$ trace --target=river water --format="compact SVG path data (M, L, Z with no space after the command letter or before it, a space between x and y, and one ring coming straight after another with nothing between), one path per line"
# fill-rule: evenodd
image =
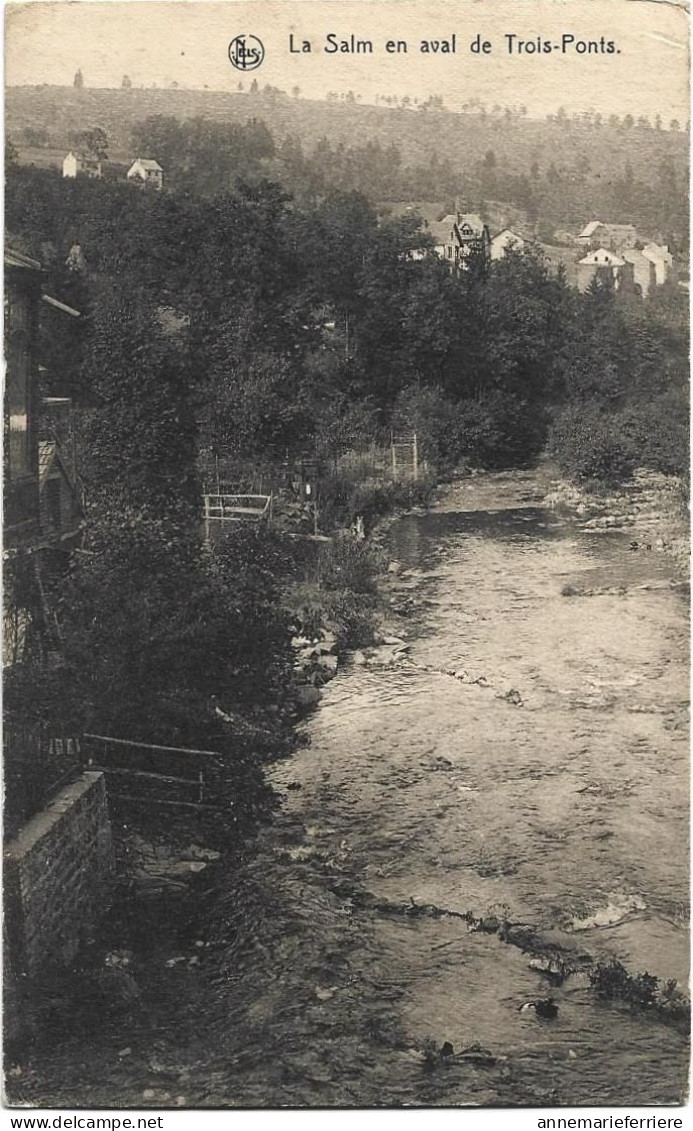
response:
M687 987L688 870L687 606L662 554L630 550L626 534L587 532L575 516L544 507L548 475L541 470L479 476L455 483L431 512L398 519L389 533L389 554L402 564L391 591L417 601L407 625L409 652L387 665L380 649L369 664L341 668L308 725L310 744L271 771L283 808L248 865L228 880L210 910L199 967L180 974L180 1012L157 1044L156 1061L136 1049L123 1071L116 1056L94 1095L109 1103L255 1106L661 1104L679 1103L686 1088L687 1038L655 1011L597 1000L583 972L552 988L529 951L496 933L470 929L470 916L527 925L545 947L562 948L577 961L619 959L631 973L647 972ZM520 1007L551 993L559 1009L553 1020ZM456 1053L478 1044L486 1053L441 1058L437 1052L446 1040ZM84 1084L96 1069L86 1057L82 1065Z
M389 551L402 565L396 588L418 599L407 657L392 665L347 666L329 686L310 728L311 744L273 774L285 802L280 820L236 891L218 908L218 994L233 1008L239 1027L230 1041L225 1018L217 1027L235 1066L212 1084L218 1101L253 1105L671 1103L681 1099L687 1067L686 1039L654 1013L596 1000L585 976L578 973L553 990L523 951L450 915L418 914L414 904L528 924L548 942L599 961L615 956L633 973L647 972L687 987L687 606L662 554L630 550L628 535L584 531L576 517L544 508L545 472L484 475L457 483L432 512L400 519L390 532ZM457 1051L479 1043L492 1056L437 1062L433 1072L422 1067L425 1051L446 1041ZM552 992L560 1010L555 1020L543 1020L520 1006ZM254 892L256 909L228 944L233 908ZM268 911L266 891L279 893L278 904ZM593 595L562 596L567 587Z

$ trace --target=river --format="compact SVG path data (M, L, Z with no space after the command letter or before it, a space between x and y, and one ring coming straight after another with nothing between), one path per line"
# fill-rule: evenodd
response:
M625 533L587 531L576 515L546 508L546 471L485 474L456 482L429 513L399 518L389 531L389 554L402 564L391 591L417 600L407 624L409 650L391 663L347 664L332 681L308 727L311 743L270 772L283 804L275 825L264 832L252 861L227 881L211 907L199 967L180 975L180 1012L155 1048L113 1062L98 1086L88 1054L82 1061L82 1079L93 1101L151 1106L602 1105L677 1103L686 1090L688 1038L655 1010L597 1000L580 962L618 958L631 973L647 972L688 987L688 881L687 604L663 554L631 549ZM492 928L503 921L524 925L531 936L576 958L576 972L552 988L529 950ZM559 1010L552 1020L520 1007L551 994ZM484 917L492 930L472 929ZM447 1040L454 1055L438 1055Z

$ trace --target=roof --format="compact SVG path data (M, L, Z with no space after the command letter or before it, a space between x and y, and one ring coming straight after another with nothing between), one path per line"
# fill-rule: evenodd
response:
M640 263L645 263L649 266L652 265L651 260L638 249L628 249L621 252L622 258L628 262L635 264Z
M662 246L653 242L646 245L643 249L643 255L650 261L657 259L670 265L673 265L673 257L667 246Z
M602 226L602 222L598 220L595 220L588 223L585 227L580 233L580 237L591 237L597 229Z
M603 228L610 232L621 232L634 233L635 229L634 225L629 223L625 224L619 223L604 222L596 220L587 224L580 234L579 238L588 238L593 236L599 228Z
M502 237L510 237L512 240L524 243L525 241L523 237L511 228L505 228L492 237L492 243L498 240Z
M39 441L38 452L39 486L43 486L48 476L57 452L57 443L53 441Z
M72 487L73 486L72 479L65 466L61 458L57 442L43 440L38 443L39 490L43 487L48 478L55 463L57 462L58 467Z
M137 158L133 163L132 168L136 165L138 165L145 170L150 171L156 171L163 172L163 170L156 160Z
M455 220L455 216L446 216L443 220L430 224L428 230L435 240L436 245L440 245L448 242Z
M580 264L584 264L591 265L595 263L599 265L620 266L624 266L625 261L613 252L607 249L601 247L597 249L589 252L584 258L580 260ZM600 256L605 258L600 261Z
M482 233L485 226L484 222L478 214L472 213L459 213L455 219L458 226L468 225L475 233Z

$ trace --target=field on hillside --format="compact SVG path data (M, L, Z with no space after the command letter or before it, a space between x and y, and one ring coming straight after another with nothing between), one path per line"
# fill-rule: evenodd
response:
M394 143L408 162L417 164L444 157L461 170L482 159L491 148L499 165L508 171L526 172L535 161L542 167L552 163L560 170L582 169L607 178L622 174L627 162L638 179L649 181L660 162L668 158L687 166L688 140L686 132L620 127L568 121L562 123L516 117L509 121L481 115L304 100L276 94L186 90L133 89L77 89L70 87L10 87L6 92L6 129L8 137L21 147L23 129L42 127L48 132L51 147L67 149L69 133L100 126L105 130L114 150L130 152L130 132L133 124L158 113L184 119L200 116L214 121L244 123L253 118L261 118L276 137L297 136L308 149L324 136L334 144L351 144L377 138L382 147Z

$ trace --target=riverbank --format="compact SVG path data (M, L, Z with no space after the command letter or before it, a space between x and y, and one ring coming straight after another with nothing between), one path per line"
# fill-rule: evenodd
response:
M664 554L673 562L677 572L683 578L688 578L690 570L690 520L687 488L682 479L647 469L637 469L630 481L616 490L601 493L578 486L564 479L558 479L552 484L545 501L549 507L569 507L582 521L582 528L587 531L602 532L619 530L629 533L632 552Z
M293 639L296 675L300 685L297 694L299 709L304 712L314 709L320 701L322 689L337 673L349 656L373 645L401 644L402 620L412 613L415 599L410 595L398 599L393 593L393 580L397 578L401 564L389 555L387 545L388 531L406 515L423 515L436 498L440 499L445 488L425 479L419 483L404 484L400 502L393 502L392 509L371 519L367 536L362 522L358 527L338 530L316 548L316 555L311 565L304 563L304 576L290 585L285 595L285 602L297 631Z
M666 1104L680 1102L686 1087L688 1047L678 986L687 984L687 609L666 554L632 552L624 532L583 529L584 516L544 505L553 485L548 469L459 480L426 513L404 516L389 528L387 557L400 568L386 575L387 602L413 602L397 627L406 629L406 647L387 646L341 668L303 728L311 742L269 769L282 806L239 870L214 867L199 920L138 968L144 1009L135 1017L102 1018L91 1033L67 1032L23 1065L11 1093L27 1102L116 1106L397 1106ZM531 1004L553 998L557 1014L543 1018Z

